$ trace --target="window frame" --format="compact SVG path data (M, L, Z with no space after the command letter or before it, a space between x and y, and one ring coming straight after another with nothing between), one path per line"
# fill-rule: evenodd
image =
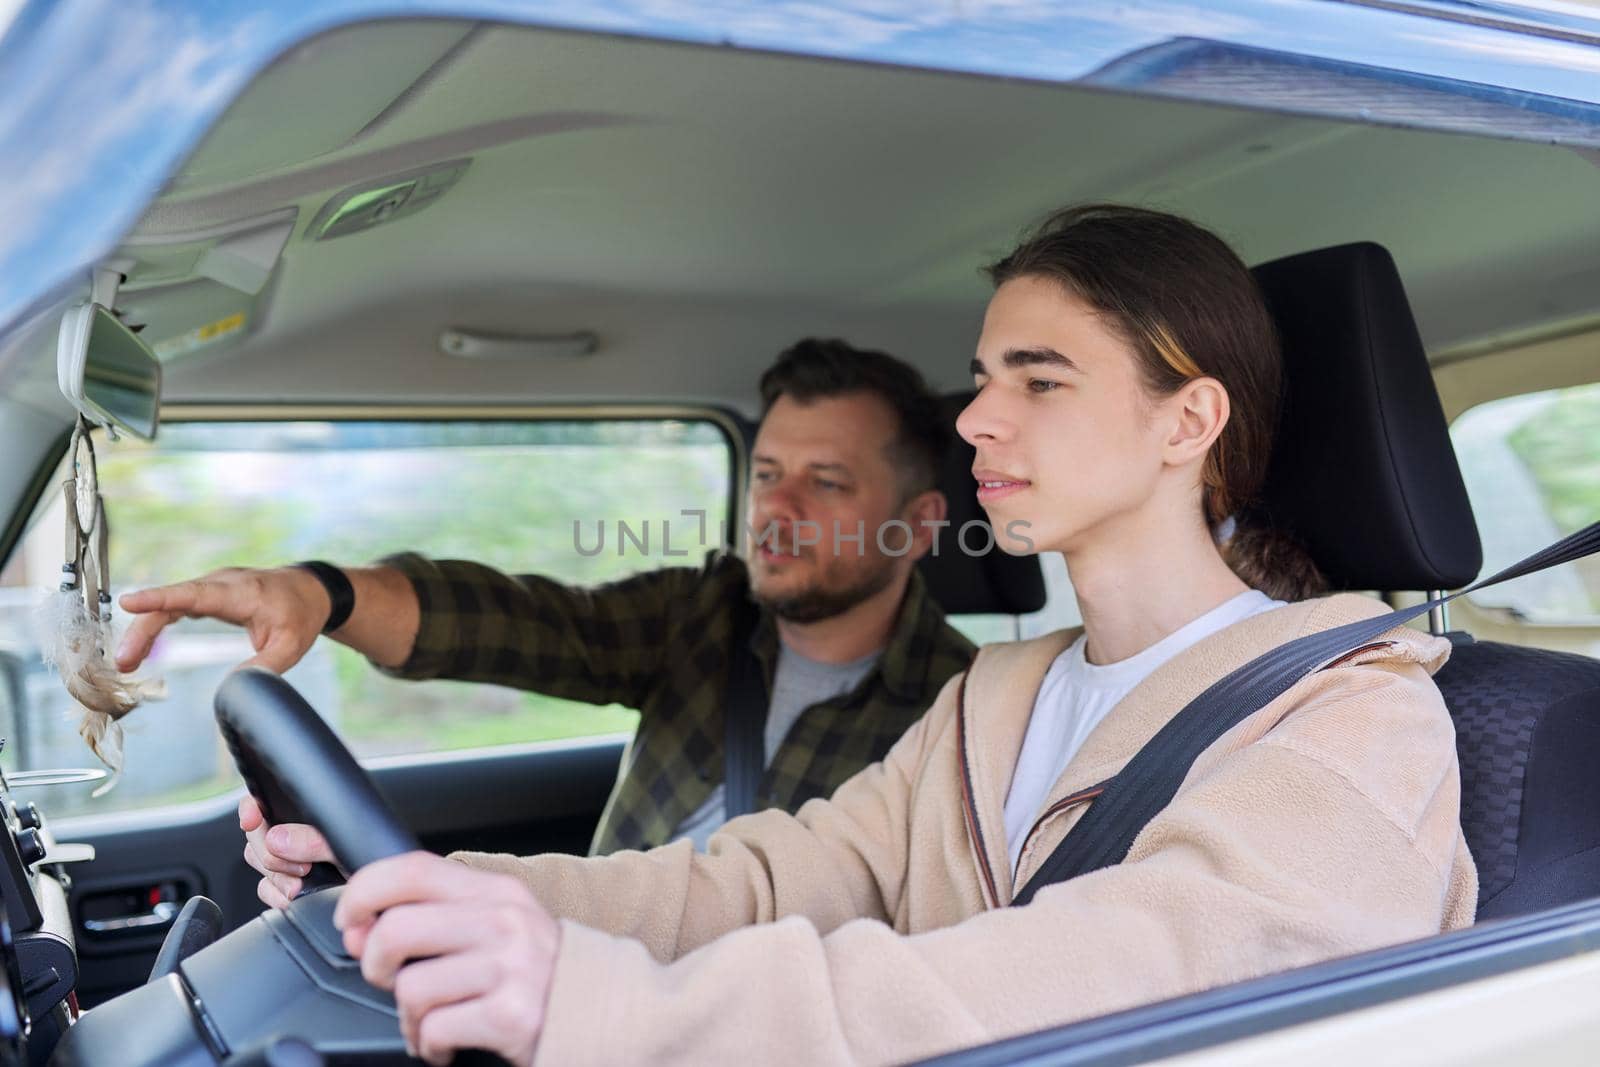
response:
M413 423L440 422L524 423L547 421L692 421L709 423L720 433L728 448L731 466L727 505L729 546L734 548L743 518L744 488L749 467L751 424L737 413L716 405L631 403L627 404L445 404L351 403L323 404L247 404L209 403L169 403L161 409L161 423L376 422ZM47 494L55 489L57 472L68 451L71 432L68 427L51 446L7 524L0 545L0 569L8 564ZM155 816L158 823L176 812L191 813L233 795L231 791L174 804L69 815L60 820ZM398 760L412 766L493 752L521 750L525 745L508 744L472 749L450 749L357 759L364 766L383 766ZM614 744L627 734L599 733L550 741L530 742L526 745L565 747L595 743ZM16 713L30 711L22 703Z
M1228 1045L1294 1027L1329 1020L1428 993L1435 993L1600 951L1600 898L1593 898L1252 979L1243 980L1056 1027L1047 1028L921 1061L941 1067L1118 1067L1213 1051L1211 1062L1222 1063Z

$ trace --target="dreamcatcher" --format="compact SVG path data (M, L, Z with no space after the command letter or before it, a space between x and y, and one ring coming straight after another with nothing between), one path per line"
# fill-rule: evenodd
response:
M67 689L83 711L78 731L98 758L114 773L93 795L97 796L114 786L122 767L122 729L119 720L146 700L164 697L166 688L160 681L138 680L118 672L110 655L113 641L109 570L109 535L104 502L99 490L96 461L89 423L80 415L74 428L69 449L72 473L62 485L66 515L65 558L59 591L50 594L40 606L41 647L45 661L57 670Z

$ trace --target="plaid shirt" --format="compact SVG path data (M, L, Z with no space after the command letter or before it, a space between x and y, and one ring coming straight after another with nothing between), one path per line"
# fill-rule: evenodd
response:
M746 564L727 551L713 551L701 567L664 568L591 588L574 588L537 575L509 576L482 565L459 561L432 561L408 552L382 560L408 576L421 604L421 627L407 663L389 673L411 679L446 678L501 684L595 704L617 703L639 710L641 717L591 847L594 854L662 845L724 778L723 705L736 608L750 597ZM914 571L893 634L875 666L852 692L809 706L791 728L765 770L756 805L794 810L810 798L827 796L846 779L879 759L932 702L946 680L967 667L975 647L949 625ZM752 641L770 693L779 644L773 616L762 610Z

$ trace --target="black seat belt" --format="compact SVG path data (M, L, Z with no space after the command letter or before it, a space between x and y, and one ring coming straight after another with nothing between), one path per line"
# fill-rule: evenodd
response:
M1216 682L1182 709L1111 779L1078 822L1015 897L1012 905L1026 905L1041 888L1122 862L1139 833L1170 802L1196 759L1229 729L1261 709L1300 680L1342 656L1378 639L1383 633L1467 593L1591 555L1600 549L1600 525L1598 521L1488 578L1455 593L1414 606L1303 637L1273 649Z
M742 601L735 613L723 710L725 753L725 817L730 819L756 810L756 799L765 768L764 734L769 702L760 662L750 645L759 619L759 612L754 602Z

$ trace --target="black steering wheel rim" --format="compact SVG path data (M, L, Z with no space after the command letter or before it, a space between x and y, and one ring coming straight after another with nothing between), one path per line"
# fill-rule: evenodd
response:
M322 717L280 676L261 667L236 669L219 687L214 701L216 720L248 789L256 797L269 824L300 822L312 825L323 834L340 868L348 875L375 861L421 848L416 839L380 795L372 781Z

